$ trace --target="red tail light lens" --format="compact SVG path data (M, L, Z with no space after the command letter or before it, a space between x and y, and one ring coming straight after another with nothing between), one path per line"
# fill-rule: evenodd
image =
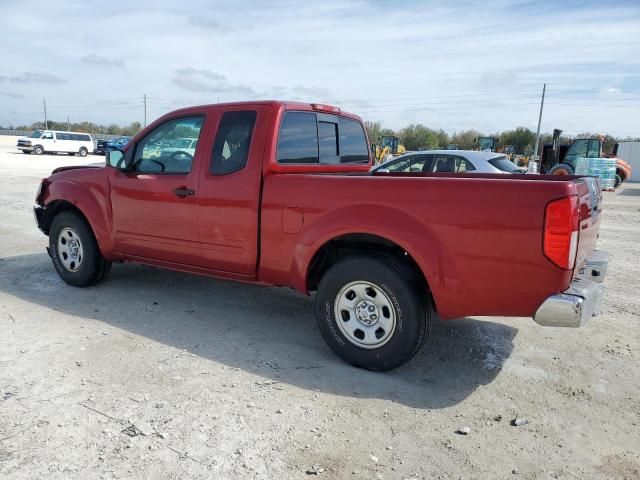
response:
M574 266L578 243L578 233L579 219L578 198L575 196L571 196L556 200L547 204L545 215L543 248L544 254L547 258L559 267L568 270L572 269Z

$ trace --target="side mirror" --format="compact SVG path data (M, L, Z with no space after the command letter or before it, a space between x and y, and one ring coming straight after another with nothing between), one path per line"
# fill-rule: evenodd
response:
M111 167L122 170L126 168L126 161L124 153L120 150L107 150L106 155L106 164Z

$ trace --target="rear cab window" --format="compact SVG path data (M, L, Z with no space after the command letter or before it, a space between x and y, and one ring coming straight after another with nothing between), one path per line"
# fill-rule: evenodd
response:
M277 162L283 164L308 164L331 165L355 163L367 164L369 160L369 151L363 126L356 120L332 114L313 112L288 111L284 113L281 124L278 141L277 152Z

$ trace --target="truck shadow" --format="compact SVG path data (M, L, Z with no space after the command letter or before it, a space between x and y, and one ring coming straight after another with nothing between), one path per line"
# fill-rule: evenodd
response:
M493 381L512 352L516 328L494 322L465 319L448 322L435 321L432 334L416 357L408 365L387 373L373 373L343 364L326 346L316 327L312 300L284 288L264 288L161 270L139 265L115 265L108 279L96 287L81 289L68 286L59 279L45 253L0 258L0 291L44 307L82 318L99 320L115 327L232 367L236 367L278 382L343 396L384 399L417 408L444 408L461 402L481 386Z

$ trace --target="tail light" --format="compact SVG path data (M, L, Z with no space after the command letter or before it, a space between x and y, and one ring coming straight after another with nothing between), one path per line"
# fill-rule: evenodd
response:
M569 196L548 203L545 212L544 233L543 250L544 254L549 260L562 269L569 270L574 267L578 243L579 213L578 203L578 196Z

